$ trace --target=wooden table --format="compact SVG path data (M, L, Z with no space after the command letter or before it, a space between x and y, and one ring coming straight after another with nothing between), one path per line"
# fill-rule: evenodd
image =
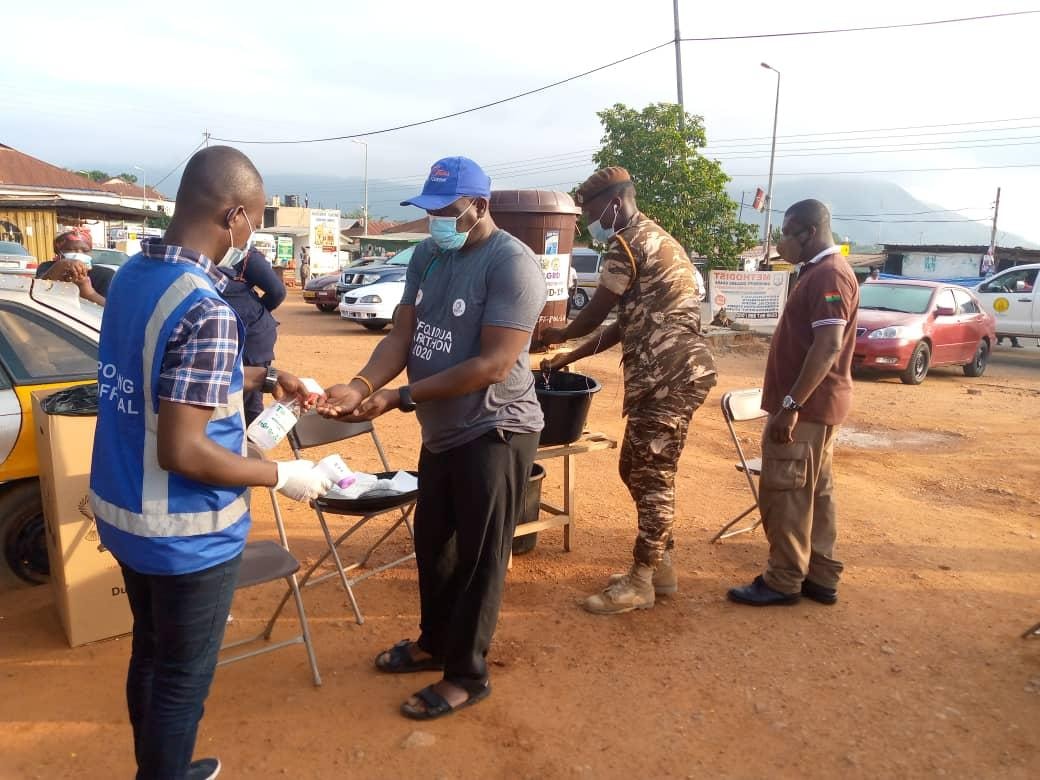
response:
M536 462L562 458L564 462L563 507L558 507L543 500L540 504L540 509L548 513L552 517L518 525L513 536L522 536L543 530L562 526L564 530L564 551L571 551L571 527L575 519L575 502L576 470L573 458L578 455L617 448L617 441L601 433L585 432L579 440L568 445L552 446L539 448L534 459Z

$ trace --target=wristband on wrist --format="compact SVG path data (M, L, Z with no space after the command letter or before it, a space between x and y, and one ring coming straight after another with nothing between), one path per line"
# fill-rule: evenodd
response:
M266 371L266 375L262 385L262 393L269 394L273 393L277 386L278 382L278 371L273 367L268 366Z
M365 384L368 390L368 395L374 394L375 390L374 386L367 378L362 375L358 374L350 380L352 382L357 380Z

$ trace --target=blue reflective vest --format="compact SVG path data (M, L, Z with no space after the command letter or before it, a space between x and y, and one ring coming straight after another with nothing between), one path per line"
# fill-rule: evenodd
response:
M203 297L221 299L204 271L190 263L153 260L138 254L120 269L106 302L99 343L99 407L91 470L91 503L101 540L117 559L139 573L169 575L201 571L229 560L241 552L250 526L248 492L245 487L226 488L197 482L159 468L157 444L159 398L158 383L168 339L187 311ZM245 331L239 321L239 352L232 375L228 406L215 408L205 433L212 441L234 452L246 455L245 425L242 410L243 376L241 354Z

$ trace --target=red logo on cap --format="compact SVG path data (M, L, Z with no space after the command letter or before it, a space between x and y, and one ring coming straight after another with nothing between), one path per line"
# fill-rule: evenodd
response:
M431 181L440 182L446 181L450 176L450 172L443 168L439 167L435 167L431 169L430 178Z

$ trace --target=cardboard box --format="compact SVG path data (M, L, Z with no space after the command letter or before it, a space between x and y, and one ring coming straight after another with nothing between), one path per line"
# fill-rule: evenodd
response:
M33 422L35 430L52 586L63 627L71 647L128 633L132 626L132 618L120 568L113 556L101 545L89 501L89 478L96 417L49 416L41 409L41 401L57 390L33 392Z

